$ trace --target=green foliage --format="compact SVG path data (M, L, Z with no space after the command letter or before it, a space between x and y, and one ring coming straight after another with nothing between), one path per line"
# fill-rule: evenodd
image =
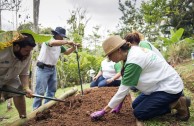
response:
M143 30L141 26L144 22L142 17L143 17L138 8L136 8L137 2L136 0L126 0L123 2L119 1L119 9L122 13L123 14L120 19L120 23L118 25L118 33L115 34L118 34L123 37L124 37L126 33L133 31L131 30L141 31Z
M194 39L188 38L184 38L186 39L181 40L183 33L184 35L184 30L185 29L181 28L176 31L170 30L171 35L170 38L160 37L160 38L163 42L163 46L166 47L167 50L164 52L164 56L167 60L169 62L172 64L177 64L182 62L186 59L190 57L190 55L193 50L192 44L194 43Z
M176 30L180 28L184 28L185 30L184 35L183 33L183 38L190 37L194 34L193 28L194 26L194 15L193 17L194 9L194 1L192 0L184 1L186 0L167 0L169 1L161 0L151 0L149 1L143 2L142 6L141 7L141 12L143 13L144 17L146 23L150 25L154 25L159 28L158 31L158 32L162 32L163 34L168 35L170 34L170 29L172 29L172 28ZM153 29L149 30L152 31L152 30Z
M0 33L5 32L4 30L0 30Z
M82 39L85 33L85 28L89 19L87 19L86 14L86 10L81 8L75 8L75 10L72 10L70 13L70 17L67 21L67 24L70 25L70 29L68 29L69 33L69 37L74 39L72 39L72 40L81 44L82 46Z
M166 50L166 54L168 57L168 61L172 64L176 64L181 63L186 59L190 58L192 50L193 49L190 43L183 41L180 42L175 44L169 45L167 51Z
M80 83L80 81L78 73L78 65L77 58L75 53L72 54L68 56L61 57L61 60L57 62L58 81L60 82L59 86L62 87L66 87L70 86L79 85ZM100 66L100 64L104 57L91 55L86 52L83 51L78 53L79 57L80 68L81 76L83 83L88 81L88 77L87 72L91 67L96 71L98 71Z
M169 39L164 37L160 37L163 41L163 45L166 46L168 46L180 41L181 38L183 34L184 30L185 29L181 28L176 31L171 30L173 29L170 30L171 35L171 39L170 37Z
M28 22L30 23L22 24L16 29L19 31L24 29L33 30L33 28L34 24L32 22Z
M28 30L22 30L19 32L23 33L27 33L31 34L34 38L36 42L40 43L45 42L51 39L52 36L50 35L42 35L32 32L34 31Z
M52 28L48 27L46 28L44 28L40 30L40 34L49 34L50 36Z

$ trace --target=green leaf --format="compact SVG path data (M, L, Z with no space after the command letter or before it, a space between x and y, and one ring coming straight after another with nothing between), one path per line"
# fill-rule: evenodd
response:
M183 39L187 42L192 43L194 43L194 39L188 38Z
M50 35L43 35L32 32L34 31L28 30L22 30L19 32L24 33L28 33L32 35L34 37L35 41L35 42L40 43L46 42L50 40L52 36Z
M175 33L172 29L171 31L172 35L171 33L172 37L171 38L172 43L176 43L176 42L180 41L181 38L184 32L184 29L183 28L179 28Z

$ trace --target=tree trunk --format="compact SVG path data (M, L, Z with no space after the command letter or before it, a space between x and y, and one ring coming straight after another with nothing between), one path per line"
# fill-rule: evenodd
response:
M2 30L2 24L1 21L2 23L1 18L1 10L2 12L1 5L1 0L0 1L0 30Z
M33 0L33 11L34 25L34 32L36 33L40 32L38 30L38 24L39 14L39 10L40 0ZM31 81L31 89L34 90L36 79L36 63L37 59L32 59L31 68L32 72ZM36 52L38 52L39 48L38 43L34 50Z
M37 34L39 31L38 30L38 26L39 14L39 10L40 0L33 0L33 11L34 25L34 30Z

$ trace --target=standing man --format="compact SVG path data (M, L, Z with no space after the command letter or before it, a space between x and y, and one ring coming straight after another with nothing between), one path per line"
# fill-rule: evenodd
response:
M0 88L5 88L10 89L10 90L14 88L19 90L23 90L22 89L26 92L26 96L28 97L32 97L32 93L33 94L29 87L29 69L31 57L31 52L36 45L33 37L31 34L23 33L21 34L24 36L23 39L13 42L13 46L8 47L2 50L0 50ZM25 99L24 95L12 94L14 93L1 92L0 97L4 99L5 100L10 98L13 97L13 101L16 108L19 114L19 117L22 118L26 118L26 106Z
M53 37L49 42L44 42L42 45L38 59L37 66L36 81L35 94L41 95L45 95L48 97L54 97L55 93L57 89L57 80L56 65L60 55L60 53L62 53L66 55L68 55L73 52L76 48L76 46L80 46L79 45L69 41L65 40L63 40L63 38L67 38L66 35L66 31L64 28L60 27L56 27L56 29L52 31ZM34 110L41 106L42 102L42 99L40 98L34 98L33 109ZM69 45L73 47L67 49L62 45ZM46 103L50 100L45 100L44 103Z

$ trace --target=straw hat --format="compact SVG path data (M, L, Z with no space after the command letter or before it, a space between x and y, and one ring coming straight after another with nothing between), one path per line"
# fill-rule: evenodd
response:
M110 54L121 47L122 45L126 43L120 36L110 36L109 38L105 40L102 44L103 49L105 53L105 57L106 56Z

